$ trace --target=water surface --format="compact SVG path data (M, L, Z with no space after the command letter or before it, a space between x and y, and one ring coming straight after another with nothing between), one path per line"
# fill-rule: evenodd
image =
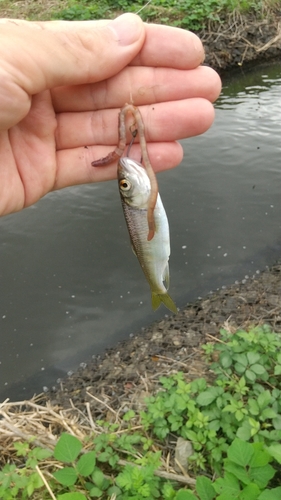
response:
M0 399L28 397L46 387L55 385L57 379L121 340L168 313L164 307L155 313L151 310L149 289L136 259L131 251L116 182L75 187L51 194L29 209L0 219ZM171 284L170 291L179 308L214 289L257 273L280 258L281 248L281 64L263 66L234 75L224 82L223 92L216 106L216 118L214 126L205 135L183 141L185 157L181 167L158 176L161 195L170 221L172 254L170 261Z

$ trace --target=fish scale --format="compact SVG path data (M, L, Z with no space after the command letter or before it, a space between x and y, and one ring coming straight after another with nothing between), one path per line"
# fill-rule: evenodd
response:
M147 174L141 164L129 158L125 157L119 160L118 169L118 177L122 206L130 237L133 250L138 259L150 287L152 295L152 306L155 311L162 303L175 314L177 309L175 304L167 292L169 284L169 266L168 262L170 253L169 228L167 217L159 193L154 211L155 229L154 237L148 242L147 236L148 232L147 209L150 193L150 183ZM167 288L165 286L163 281L165 281Z

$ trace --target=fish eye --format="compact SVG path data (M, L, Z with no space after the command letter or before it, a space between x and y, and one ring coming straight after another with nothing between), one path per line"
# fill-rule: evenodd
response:
M119 186L122 191L127 191L131 189L131 183L129 181L125 179L121 179L119 183Z

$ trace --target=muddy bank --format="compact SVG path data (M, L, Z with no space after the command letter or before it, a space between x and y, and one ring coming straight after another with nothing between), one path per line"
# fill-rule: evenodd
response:
M246 15L242 15L238 12L234 12L222 21L222 23L214 22L210 22L207 29L197 33L204 45L206 54L205 63L209 65L221 73L224 70L231 67L240 67L247 63L256 61L267 60L280 57L281 51L281 8L273 10L268 10L263 20L253 13Z
M138 333L132 338L107 351L104 356L93 361L62 381L42 398L54 404L68 409L72 405L83 412L90 408L93 418L107 418L108 407L116 411L139 406L145 396L152 393L157 389L159 376L166 375L179 370L187 373L190 379L207 375L209 369L205 364L200 347L202 343L214 340L219 334L220 328L226 324L229 329L245 328L264 323L268 324L277 332L281 332L281 263L242 282L236 283L187 306L176 315L154 324Z

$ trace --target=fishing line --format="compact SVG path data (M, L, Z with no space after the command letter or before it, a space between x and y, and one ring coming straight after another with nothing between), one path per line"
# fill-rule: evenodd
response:
M152 0L149 0L142 8L141 6L141 10L140 8L136 13L137 15L151 3L152 3Z

